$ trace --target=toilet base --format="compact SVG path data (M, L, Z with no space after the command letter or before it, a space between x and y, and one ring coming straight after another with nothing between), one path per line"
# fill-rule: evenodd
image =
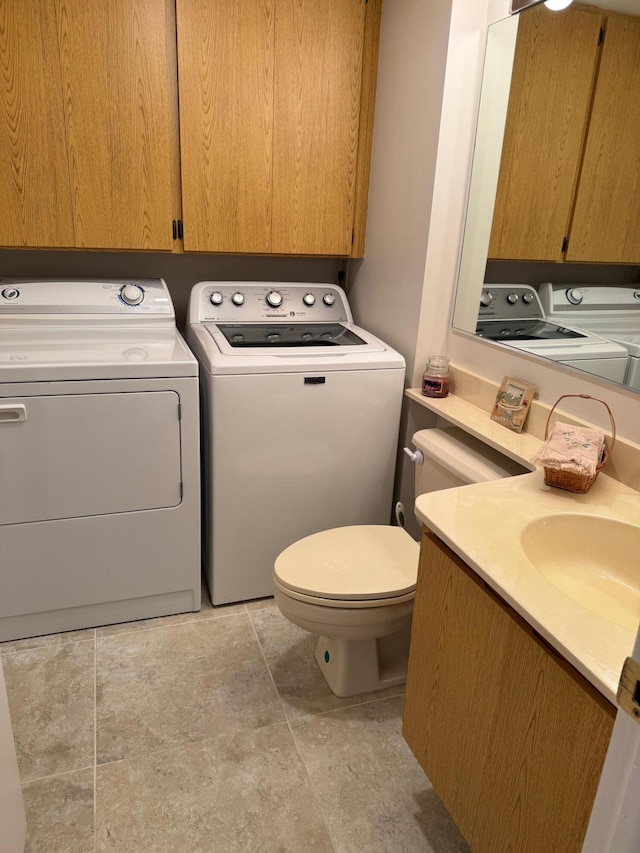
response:
M348 640L325 637L319 637L315 653L315 658L332 692L339 697L346 697L380 690L404 684L406 680L411 624L412 619L408 618L405 626L399 631L375 639L361 640Z

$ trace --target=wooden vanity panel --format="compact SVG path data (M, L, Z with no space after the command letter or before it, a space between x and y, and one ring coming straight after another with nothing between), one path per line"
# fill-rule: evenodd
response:
M562 851L580 851L613 725L615 710L587 681L545 644L519 616L500 600L436 537L426 532L422 541L419 576L414 610L403 734L450 813L475 853Z
M604 44L572 225L566 260L617 263L640 263L640 102L640 18L612 13L607 16Z

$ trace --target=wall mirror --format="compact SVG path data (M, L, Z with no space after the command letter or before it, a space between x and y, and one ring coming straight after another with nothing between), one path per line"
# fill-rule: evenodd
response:
M548 358L640 392L640 0L601 0L597 3L576 3L560 13L538 4L489 26L468 203L452 327L531 355Z

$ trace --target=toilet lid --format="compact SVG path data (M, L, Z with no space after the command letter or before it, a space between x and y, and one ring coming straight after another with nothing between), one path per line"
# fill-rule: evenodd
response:
M418 568L419 546L402 528L387 526L352 526L333 529L314 534L296 542L283 551L276 559L274 573L283 586L298 592L321 598L342 600L390 598L408 593L415 589Z

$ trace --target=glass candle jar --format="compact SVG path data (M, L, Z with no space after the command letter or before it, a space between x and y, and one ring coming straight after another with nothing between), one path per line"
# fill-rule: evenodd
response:
M440 398L448 396L450 385L449 358L441 355L434 355L429 357L422 380L422 394L429 397L438 397Z

